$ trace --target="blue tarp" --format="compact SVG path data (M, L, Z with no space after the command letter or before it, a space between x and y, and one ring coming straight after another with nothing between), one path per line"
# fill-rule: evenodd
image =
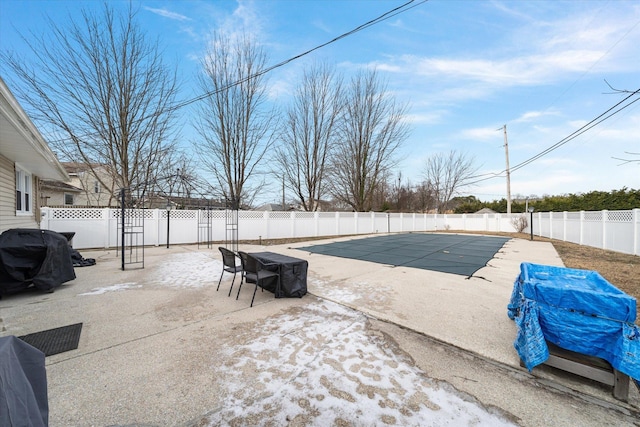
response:
M549 356L547 341L567 350L606 359L614 368L640 381L640 328L634 324L636 317L636 300L614 286L595 271L574 269L526 263L520 265L521 272L515 282L508 310L508 316L516 322L518 330L514 346L526 367L530 370L547 360Z

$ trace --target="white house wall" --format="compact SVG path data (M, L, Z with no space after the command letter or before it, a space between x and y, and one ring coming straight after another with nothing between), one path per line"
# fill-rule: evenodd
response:
M39 226L36 220L37 209L32 215L16 215L16 209L15 200L16 196L15 177L15 170L14 163L0 154L0 233L11 228L38 228ZM35 190L37 186L34 178L32 176L32 203L37 203L37 194Z

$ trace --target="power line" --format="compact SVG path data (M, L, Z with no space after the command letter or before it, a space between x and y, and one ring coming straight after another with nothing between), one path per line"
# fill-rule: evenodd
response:
M640 98L637 98L618 108L622 104L634 96L640 94L640 88L630 93L627 97L626 97L569 135L541 152L518 164L511 168L511 172L519 169L527 165L553 151L574 139L623 110L640 100ZM503 176L501 175L507 171L505 170L498 173L489 173L475 176L474 178L483 176L487 176L487 177L470 182L466 185L470 185L487 180ZM617 108L617 110L611 111Z
M608 54L625 38L640 24L640 21L637 21L612 45L594 62L590 65L588 69L586 70L553 101L543 110L546 111L565 94L580 80L587 74ZM481 174L470 177L470 179L475 178L486 177L486 178L471 182L469 185L486 180L494 178L503 177L503 173L508 171L504 170L498 173L489 173ZM605 83L615 92L612 93L631 93L631 91L614 89L605 79ZM525 165L516 165L517 166L510 170L512 171ZM632 95L638 92L636 90Z
M207 92L199 96L183 102L172 107L172 110L176 110L193 103L199 101L243 83L261 76L270 72L291 62L301 58L313 52L336 42L340 40L379 23L399 14L416 7L428 1L429 0L423 0L413 6L407 7L416 0L411 0L391 10L390 10L375 18L355 28L313 48L259 71L254 74L230 84L224 87L214 91Z
M328 41L262 70L240 80L231 83L222 88L212 91L207 92L194 98L184 101L168 108L169 112L175 111L188 105L202 100L221 92L266 74L289 63L301 58L313 52L379 23L405 12L427 2L429 0L422 0L412 5L416 0L410 0L401 5L392 9L365 23ZM57 140L52 140L49 142L60 142L68 140L70 138L64 138ZM143 117L138 120L142 121L150 117ZM91 134L87 134L82 137L85 138L91 136Z

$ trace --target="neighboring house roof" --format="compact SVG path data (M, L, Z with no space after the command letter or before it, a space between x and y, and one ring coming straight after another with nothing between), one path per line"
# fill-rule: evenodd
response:
M69 175L73 175L82 172L91 172L92 170L96 170L101 169L106 170L108 166L107 164L93 163L89 164L80 162L62 162L62 165Z
M281 204L278 204L266 203L252 210L259 211L287 211L292 210L288 207L284 208Z
M41 178L69 181L68 175L40 133L36 128L4 82L0 77L0 154L23 167Z
M83 191L83 190L69 184L65 183L61 181L53 180L41 180L41 185L42 189L46 189L54 191L58 191L73 192L79 193Z
M482 208L482 209L474 213L477 214L483 214L488 213L486 214L496 213L495 211L489 208Z

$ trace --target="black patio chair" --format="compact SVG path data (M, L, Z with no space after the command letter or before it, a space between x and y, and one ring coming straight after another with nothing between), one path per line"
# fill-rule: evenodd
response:
M242 266L236 265L236 255L231 251L223 247L218 247L222 255L223 263L223 270L222 270L217 289L218 292L220 285L224 272L233 273L233 278L231 286L229 292L228 296L230 296L234 283L237 273L242 272ZM241 284L242 282L242 274L241 276Z
M266 279L268 279L275 277L279 280L279 273L267 269L264 267L273 266L278 266L278 264L272 263L264 263L252 256L242 251L237 251L241 259L244 280L250 283L255 283L256 287L255 287L250 307L252 307L258 286L260 286L264 292L264 288L262 284ZM242 284L242 280L236 297L236 301L239 296Z

